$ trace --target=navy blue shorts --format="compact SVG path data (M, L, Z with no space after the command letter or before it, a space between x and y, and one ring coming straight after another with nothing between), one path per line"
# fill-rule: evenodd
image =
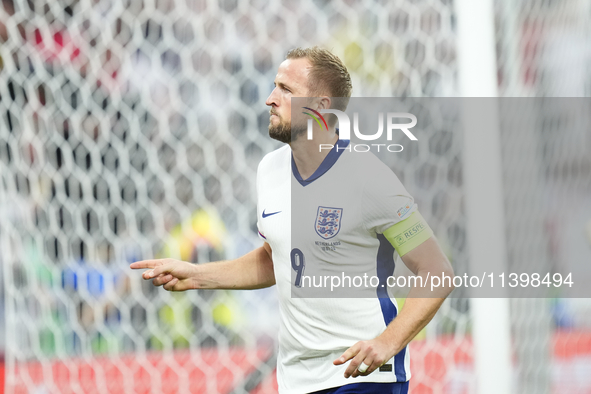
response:
M353 383L338 387L318 391L309 394L408 394L409 382L393 383L383 383L363 382L361 383Z

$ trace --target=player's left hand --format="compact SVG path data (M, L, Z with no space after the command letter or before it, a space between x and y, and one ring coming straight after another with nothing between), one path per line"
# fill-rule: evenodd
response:
M337 359L333 361L333 365L341 365L351 360L349 365L344 374L345 378L361 376L367 376L377 369L394 356L393 351L389 345L382 338L378 337L374 339L366 341L360 341L356 343L348 349ZM369 367L363 373L359 371L359 366L363 363Z

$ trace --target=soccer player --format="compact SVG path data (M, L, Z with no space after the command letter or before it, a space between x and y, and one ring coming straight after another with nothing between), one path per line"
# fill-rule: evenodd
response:
M334 118L330 118L326 128L314 128L314 140L306 139L305 124L291 117L292 96L308 98L306 107L311 111L346 108L352 87L349 73L339 58L323 48L292 49L278 69L274 88L266 102L270 109L269 135L287 145L263 157L257 175L257 223L263 246L235 260L196 265L171 259L149 260L132 263L131 269L146 269L142 277L169 291L183 291L193 289L257 289L277 284L280 304L280 323L277 375L280 394L309 393L337 394L352 393L407 393L410 376L408 344L433 317L445 298L453 289L450 284L431 294L420 288L412 288L400 313L383 285L387 277L393 274L395 252L415 275L426 278L428 274L453 276L452 268L410 196L393 172L370 153L355 153L347 148L351 142L339 139ZM367 261L373 261L374 273L381 281L373 290L373 297L348 299L323 297L307 298L292 297L294 289L301 290L304 270L308 273L353 273ZM332 149L318 149L319 144L333 145Z

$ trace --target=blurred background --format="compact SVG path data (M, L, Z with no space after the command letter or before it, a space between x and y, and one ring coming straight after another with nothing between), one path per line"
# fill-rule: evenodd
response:
M263 102L271 91L276 70L290 47L319 45L329 48L342 58L353 78L353 96L458 97L456 9L453 0L306 0L302 1L182 0L0 0L0 289L0 386L8 393L276 393L274 369L278 315L275 288L253 291L195 291L175 295L153 287L127 268L135 260L168 256L199 263L237 257L257 247L255 174L260 158L280 145L267 137L268 109ZM518 135L504 135L501 127L508 261L526 258L558 272L591 262L591 133L589 125L591 86L591 0L496 0L494 10L498 94L502 97L579 97L576 112L546 103L536 127ZM591 300L558 298L512 302L510 309L514 364L513 385L518 393L591 393ZM416 150L404 151L391 163L435 231L453 264L467 260L461 129L443 126L426 129ZM476 380L469 299L448 299L434 320L412 343L412 393L473 393ZM533 223L535 231L520 231L523 222Z

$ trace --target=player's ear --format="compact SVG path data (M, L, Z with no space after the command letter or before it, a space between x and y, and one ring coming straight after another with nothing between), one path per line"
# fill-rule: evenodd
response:
M326 96L324 96L319 98L318 108L321 109L327 109L331 108L331 98Z

